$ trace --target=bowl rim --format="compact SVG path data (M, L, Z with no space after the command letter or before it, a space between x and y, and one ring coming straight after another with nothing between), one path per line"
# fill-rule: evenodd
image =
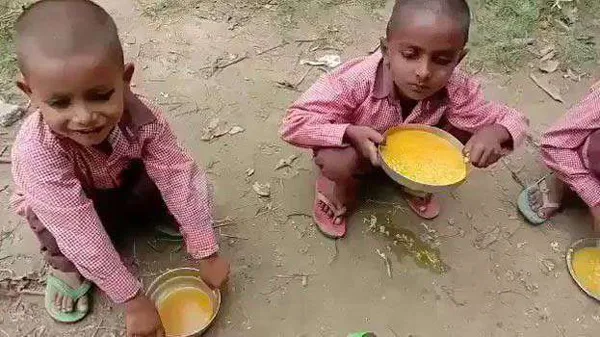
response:
M600 249L600 238L583 238L573 242L569 247L565 256L567 268L572 279L584 293L595 300L600 301L600 295L596 295L592 293L586 288L583 285L579 280L575 274L572 264L573 255L577 250L588 247L596 247ZM587 242L591 242L595 245L587 245Z
M397 183L412 190L433 193L437 193L447 191L455 188L463 184L466 180L470 171L470 165L465 163L466 172L464 178L457 182L447 185L430 185L416 182L393 170L384 160L381 152L384 145L380 144L378 147L378 154L383 171L393 180ZM386 140L389 134L399 131L412 130L424 131L438 136L448 141L462 153L464 146L459 140L445 130L428 125L420 124L406 124L393 127L387 130L383 135Z
M162 273L154 279L146 289L145 294L147 296L152 300L152 295L157 291L161 284L174 277L181 276L191 276L197 278L199 282L205 286L207 289L211 289L202 278L199 269L188 267L182 267L178 268L172 268ZM213 294L216 302L214 306L213 314L205 326L201 329L187 335L167 335L167 337L184 337L199 336L207 330L212 324L216 318L220 310L222 299L220 289L212 289Z

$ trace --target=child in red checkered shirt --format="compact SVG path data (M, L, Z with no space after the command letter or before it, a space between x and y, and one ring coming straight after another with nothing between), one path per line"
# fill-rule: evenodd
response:
M88 292L92 281L115 302L124 304L128 336L164 336L164 330L154 304L145 296L138 280L123 263L111 239L123 236L135 224L146 224L157 216L163 216L177 224L190 255L198 260L203 278L213 287L220 287L228 277L229 265L218 253L218 245L212 226L212 197L206 175L180 147L162 113L145 99L130 92L130 83L134 70L133 64L124 64L123 53L114 21L102 8L88 0L43 0L26 9L17 22L17 55L22 78L18 83L19 88L28 95L35 110L24 122L13 147L13 174L16 186L13 202L19 213L25 217L39 240L46 258L52 269L47 281L45 308L53 318L62 322L74 322L83 318L89 310Z
M592 228L596 235L600 234L600 82L592 86L590 93L580 102L573 107L543 135L541 142L541 151L544 162L552 172L524 190L520 195L518 201L519 209L529 222L536 225L542 224L551 217L561 208L564 196L571 191L575 192L588 206L593 219Z
M383 139L382 135L387 129L402 124L425 124L446 129L465 144L465 152L475 167L488 167L522 141L528 122L520 113L503 105L485 100L478 83L456 68L466 54L470 17L468 5L465 0L397 0L386 31L386 38L381 40L381 51L368 57L349 61L332 73L320 79L290 107L281 130L283 139L296 146L313 149L315 162L320 171L316 184L316 194L314 206L314 218L320 230L329 237L338 238L345 234L347 210L354 206L360 176L379 166L377 146ZM421 217L431 219L439 214L440 206L434 195L406 189L405 197L410 207Z

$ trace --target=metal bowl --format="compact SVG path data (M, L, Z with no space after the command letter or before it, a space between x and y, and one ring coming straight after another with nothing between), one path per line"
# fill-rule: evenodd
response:
M159 276L151 283L146 292L146 294L157 306L160 299L174 290L185 287L195 287L208 295L212 304L213 314L204 327L187 335L168 335L168 337L188 337L199 336L209 328L217 315L221 304L221 295L219 290L213 290L203 281L199 270L192 268L176 268L168 271Z
M430 193L435 193L444 192L456 188L464 183L470 171L470 166L465 162L466 170L465 178L455 183L448 185L430 185L416 182L395 171L386 163L381 154L382 148L386 145L380 145L378 151L381 165L385 173L393 180L399 184L412 190ZM464 145L461 142L449 133L441 129L427 125L413 124L407 124L388 129L384 134L384 138L387 139L388 135L397 131L410 130L416 130L428 132L438 136L448 141L462 153Z
M583 286L580 282L575 273L573 269L572 262L573 256L575 252L583 248L589 247L593 247L600 248L600 238L586 238L573 242L567 251L566 260L569 272L572 278L577 285L589 296L600 302L600 296L592 293Z

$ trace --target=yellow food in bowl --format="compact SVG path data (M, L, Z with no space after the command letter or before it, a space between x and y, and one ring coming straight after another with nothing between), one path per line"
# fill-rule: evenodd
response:
M384 161L392 170L408 179L418 183L433 186L445 186L457 183L466 177L467 170L462 153L449 141L435 134L420 130L399 130L389 134L386 139L386 143L381 150L381 154Z
M587 247L579 250L573 254L572 263L573 270L580 284L591 293L596 296L600 296L600 248L591 247Z
M205 328L213 315L213 307L209 296L200 289L192 287L184 287L173 291L169 293L163 298L158 301L158 311L167 336L186 336Z

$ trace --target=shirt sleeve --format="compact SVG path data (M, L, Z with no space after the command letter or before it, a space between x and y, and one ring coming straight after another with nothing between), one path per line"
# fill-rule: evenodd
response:
M511 136L513 148L518 147L522 143L525 138L529 123L527 118L516 110L497 102L486 101L480 83L458 70L453 76L447 88L451 103L451 107L447 117L449 122L454 126L462 130L475 133L483 126L497 124L505 127Z
M156 121L144 127L150 136L144 145L142 156L148 174L157 186L168 208L178 223L186 244L188 252L193 257L199 259L207 257L218 251L218 246L213 228L213 219L212 215L213 201L210 185L206 173L198 167L194 161L179 145L176 138L164 117L154 107L154 111L157 116Z
M542 156L545 164L557 174L559 178L572 188L584 201L588 206L593 207L600 205L600 180L590 171L585 159L587 142L591 134L600 128L600 90L591 93L582 101L569 110L561 119L544 134L541 143Z
M354 63L350 63L342 66L333 73L322 77L297 100L288 110L280 131L283 140L296 146L308 148L319 147L341 147L346 130L353 120L352 115L357 108L366 98L368 94L366 83L357 83L356 69L353 69Z
M92 202L84 193L79 181L76 177L72 161L59 150L45 147L30 140L19 144L13 153L13 173L23 189L28 205L55 239L60 250L76 267L83 277L91 281L101 289L116 303L122 303L134 297L141 288L141 284L122 262L102 224Z

